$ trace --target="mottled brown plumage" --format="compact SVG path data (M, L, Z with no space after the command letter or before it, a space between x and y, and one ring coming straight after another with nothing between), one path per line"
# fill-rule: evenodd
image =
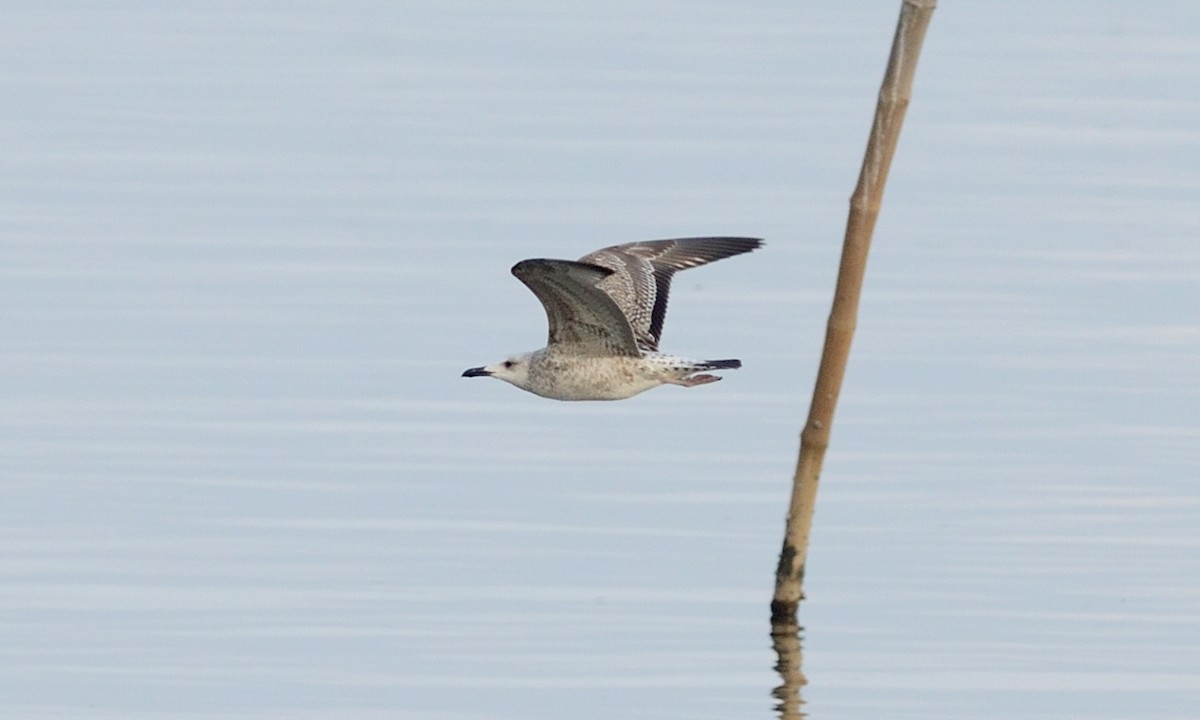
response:
M653 351L658 349L666 313L672 276L678 271L751 251L761 246L761 240L741 237L699 237L636 242L603 248L582 257L580 262L611 269L614 273L599 281L598 287L613 299L624 314L632 328L637 342L643 349Z
M713 237L646 241L607 247L586 255L580 261L531 259L516 263L511 272L535 293L545 310L549 329L546 348L514 355L500 363L464 370L464 377L491 376L541 396L561 400L613 400L627 398L664 383L692 387L718 381L720 377L700 372L741 367L740 359L696 360L658 352L672 275L679 271L756 249L762 241L749 238Z

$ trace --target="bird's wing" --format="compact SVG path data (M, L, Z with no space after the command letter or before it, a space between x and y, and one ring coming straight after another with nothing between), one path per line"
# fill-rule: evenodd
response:
M699 237L636 242L604 248L582 257L580 262L607 268L614 272L600 281L598 287L610 296L627 318L639 346L647 350L657 350L666 314L671 279L675 272L751 251L761 246L760 239L736 237Z
M512 273L538 297L546 311L549 328L548 347L558 347L580 356L626 356L639 357L641 353L628 320L611 297L596 286L612 274L614 270L580 262L544 259L527 259L512 267Z

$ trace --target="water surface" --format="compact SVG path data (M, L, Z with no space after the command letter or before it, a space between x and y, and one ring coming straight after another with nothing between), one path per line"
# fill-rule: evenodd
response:
M17 6L4 24L0 247L0 716L48 718L772 718L776 676L767 610L799 429L815 370L845 214L899 4L801 5L473 3L238 4L191 8L126 3ZM933 19L873 251L856 343L824 475L804 606L804 710L811 718L1191 718L1200 702L1200 423L1200 249L1195 211L1200 188L1200 13L1191 2L1160 2L1136 9L1117 3L943 4ZM745 367L716 386L660 389L617 404L558 404L458 373L544 342L541 308L506 269L522 257L575 257L614 241L703 234L761 235L765 250L678 277L663 346L682 353L743 359Z

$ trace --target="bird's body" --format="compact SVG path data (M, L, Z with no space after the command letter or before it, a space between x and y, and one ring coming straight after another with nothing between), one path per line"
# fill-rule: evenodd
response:
M719 380L715 375L693 375L703 370L732 369L740 366L740 361L733 360L711 361L695 361L660 353L646 353L639 357L617 356L581 357L550 347L527 354L528 382L518 386L542 397L561 400L618 400L630 397L662 384L696 385Z
M538 395L557 400L615 400L627 398L664 383L688 387L715 382L721 378L702 371L740 368L739 360L694 360L658 352L658 344L665 315L671 278L675 272L753 250L761 245L760 239L717 237L649 241L613 246L588 254L579 261L533 259L520 262L511 270L542 302L550 325L547 347L512 357L495 365L468 369L463 376L492 376Z

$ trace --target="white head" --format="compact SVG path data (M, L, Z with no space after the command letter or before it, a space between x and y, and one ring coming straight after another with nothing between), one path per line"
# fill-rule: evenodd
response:
M534 352L514 355L501 362L490 365L468 369L462 373L462 377L478 377L485 376L499 379L525 390L530 390L530 364Z

